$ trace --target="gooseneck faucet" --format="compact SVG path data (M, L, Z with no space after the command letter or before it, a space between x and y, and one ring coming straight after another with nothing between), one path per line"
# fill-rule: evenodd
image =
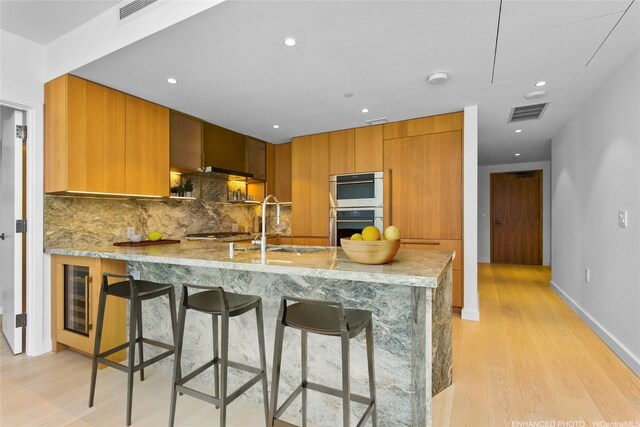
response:
M267 240L266 231L266 208L268 200L271 198L275 201L276 205L276 226L280 227L280 204L278 199L273 195L267 195L264 199L262 203L262 212L261 241L261 260L263 264L266 263L266 244Z

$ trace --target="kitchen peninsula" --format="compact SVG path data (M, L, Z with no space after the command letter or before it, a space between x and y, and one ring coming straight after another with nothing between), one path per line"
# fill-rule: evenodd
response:
M352 263L340 248L321 248L316 252L310 252L307 246L304 252L268 251L266 263L261 263L259 250L238 250L230 257L229 244L201 241L191 241L173 245L132 248L78 244L46 249L49 254L54 255L121 260L129 272L140 272L142 279L173 284L179 298L182 283L225 287L228 291L259 295L263 298L268 367L273 349L274 328L281 295L340 301L346 306L373 311L378 414L380 426L431 425L431 396L451 384L451 291L453 251L400 250L393 262L385 265L365 265ZM315 335L309 341L309 379L340 389L340 361L339 340ZM183 367L186 371L205 362L212 353L210 318L196 314L187 318L185 342L197 343L183 357ZM257 358L255 320L239 318L231 321L229 359L255 365ZM146 337L167 341L171 339L169 321L166 317L166 301L153 301L143 304ZM309 419L319 425L338 425L342 415L339 399L313 393L309 397ZM297 337L290 333L285 335L282 382L283 395L299 383L300 361ZM365 394L368 386L366 371L366 348L363 338L352 340L352 392ZM231 391L245 380L237 371L231 371L229 387ZM247 398L260 403L259 389L253 388L246 393ZM157 365L162 371L171 372L172 358ZM364 407L352 405L352 419L359 418ZM249 244L236 244L237 249L249 248ZM287 413L295 415L295 403Z

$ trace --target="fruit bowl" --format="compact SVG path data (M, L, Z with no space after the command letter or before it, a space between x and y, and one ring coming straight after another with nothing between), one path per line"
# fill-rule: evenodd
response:
M371 241L357 240L352 240L349 238L341 238L341 245L345 253L352 261L363 264L370 264L375 265L388 263L393 260L400 246L400 240L375 240Z

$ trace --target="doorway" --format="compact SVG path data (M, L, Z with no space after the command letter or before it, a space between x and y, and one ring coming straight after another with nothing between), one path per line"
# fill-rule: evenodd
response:
M490 213L491 229L490 233L491 263L498 263L536 265L542 265L542 170L528 171L497 173L492 173L490 177Z
M13 353L20 353L24 350L25 334L24 322L26 278L26 208L26 125L26 112L3 105L0 108L0 196L1 200L0 213L0 275L0 305L2 309L2 331Z

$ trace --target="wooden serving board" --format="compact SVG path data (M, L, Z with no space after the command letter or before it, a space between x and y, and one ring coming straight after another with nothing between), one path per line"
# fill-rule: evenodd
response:
M114 246L131 247L138 247L147 246L160 245L180 243L180 240L160 239L162 240L153 241L145 240L138 242L124 241L126 242L117 242L113 243Z

